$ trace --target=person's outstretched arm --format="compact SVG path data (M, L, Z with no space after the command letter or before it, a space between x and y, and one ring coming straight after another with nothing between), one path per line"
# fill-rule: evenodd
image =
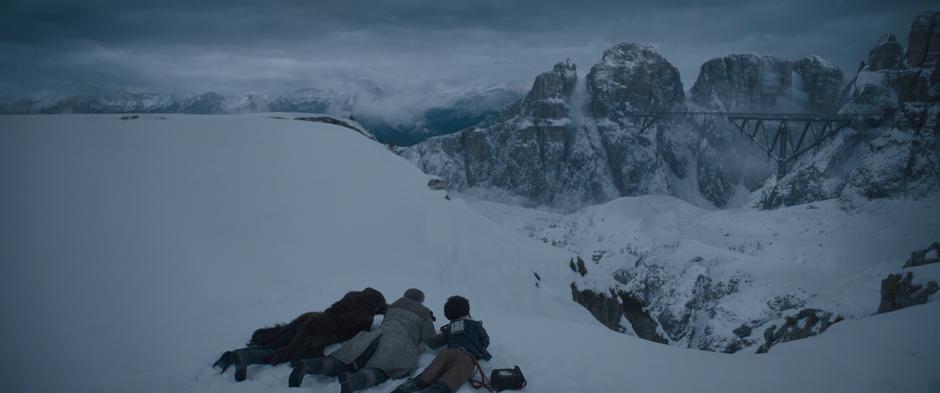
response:
M430 317L424 319L422 329L422 340L426 345L432 349L437 349L446 344L446 335L443 333L435 333L434 324Z

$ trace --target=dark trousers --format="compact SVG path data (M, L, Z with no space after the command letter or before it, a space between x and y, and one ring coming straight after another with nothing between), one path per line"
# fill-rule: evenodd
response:
M445 349L437 355L430 365L423 371L419 377L420 381L426 384L432 385L437 382L442 382L447 385L451 392L456 392L473 374L476 368L476 364L473 357L465 352L457 349Z

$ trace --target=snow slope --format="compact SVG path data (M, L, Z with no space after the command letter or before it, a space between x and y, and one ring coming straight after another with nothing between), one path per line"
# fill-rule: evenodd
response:
M587 262L588 274L582 278L570 271L569 280L580 288L606 292L608 288L619 288L635 295L665 330L673 345L720 351L732 346L757 348L763 341L763 331L771 325L781 326L782 320L804 308L820 309L847 318L861 318L876 312L880 299L880 282L889 274L899 272L912 251L923 249L940 237L940 197L917 200L880 200L853 211L840 209L837 199L768 211L750 208L707 210L673 197L648 195L621 198L567 215L485 201L472 201L477 210L521 234L580 256ZM914 272L915 282L940 278L940 266ZM749 337L739 338L733 331L745 324L752 332Z
M0 116L0 218L0 312L6 353L0 365L0 390L7 392L286 392L287 367L252 366L247 382L235 383L230 372L221 377L208 367L223 350L241 346L253 329L329 305L346 291L373 285L392 300L412 285L426 290L429 308L439 312L448 295L458 293L470 297L474 317L484 320L493 339L491 368L519 364L528 375L530 392L691 391L926 391L940 389L940 380L933 372L940 353L934 333L940 326L937 303L838 325L825 335L780 347L767 355L726 355L668 347L610 332L570 299L569 278L563 269L571 253L530 240L495 223L459 200L444 200L444 193L426 188L427 177L408 162L351 130L326 124L279 119L266 115L200 116L179 115L123 121L109 115L64 115L56 116ZM338 391L335 381L308 377L303 391ZM390 391L394 381L370 391ZM433 357L429 353L421 358L422 367ZM538 272L542 281L538 287L532 272Z

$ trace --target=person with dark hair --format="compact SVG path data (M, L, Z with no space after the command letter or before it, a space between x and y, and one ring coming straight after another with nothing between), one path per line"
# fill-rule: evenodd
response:
M224 373L230 366L235 365L235 379L240 382L247 378L247 366L251 364L266 364L275 365L302 358L323 356L323 351L326 346L347 340L359 333L371 329L375 314L384 314L388 306L382 293L368 286L362 291L349 291L344 297L322 312L309 312L301 315L290 322L256 330L245 348L225 352L213 365Z
M361 332L328 356L291 362L294 368L289 377L289 387L299 387L307 374L315 374L338 377L342 393L347 393L368 388L379 384L390 378L399 378L411 373L416 366L423 345L429 345L436 336L434 329L432 312L422 305L426 295L421 291L414 288L407 290L402 297L390 305L379 328L369 332Z
M413 392L430 393L452 393L457 391L473 374L480 359L487 360L493 358L487 350L490 342L489 337L481 322L471 319L469 314L470 308L468 300L461 296L451 296L447 301L444 308L444 313L450 323L441 328L441 333L432 340L430 344L440 346L446 344L447 348L439 353L432 362L418 377L410 379L397 387L392 393L409 393Z

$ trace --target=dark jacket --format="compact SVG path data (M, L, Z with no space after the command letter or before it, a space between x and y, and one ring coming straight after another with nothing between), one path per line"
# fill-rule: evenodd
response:
M260 329L254 333L248 346L275 350L270 364L281 364L291 360L323 356L323 351L326 346L348 340L360 332L371 328L375 314L384 312L388 307L382 294L373 288L366 288L365 290L348 292L344 297L322 312L310 312L301 315L286 325L278 325L268 328Z
M491 359L491 355L487 350L490 343L489 337L481 321L466 319L457 319L440 328L442 333L431 340L432 349L446 344L448 348L459 349L479 359L486 360Z

